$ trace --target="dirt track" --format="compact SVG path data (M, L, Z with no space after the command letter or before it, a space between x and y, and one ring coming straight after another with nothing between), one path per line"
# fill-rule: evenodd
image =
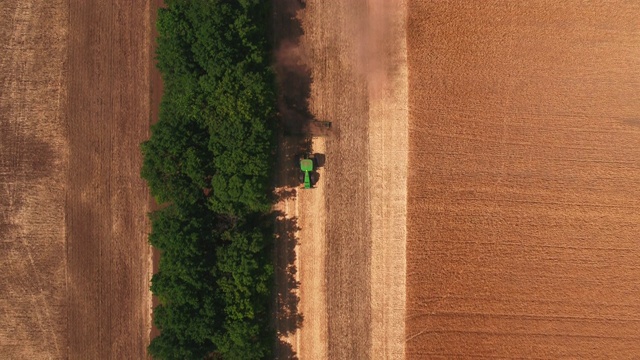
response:
M87 359L110 358L145 358L149 334L149 248L146 241L148 200L146 188L139 176L140 160L139 143L148 136L149 109L149 2L88 2L84 1L52 2L19 1L3 5L2 43L6 45L0 58L1 66L0 180L2 216L1 222L3 275L0 280L0 317L4 325L0 335L0 351L4 358L70 358Z
M410 157L413 161L409 176L407 257L407 357L412 359L435 358L638 358L640 354L640 187L640 101L640 33L638 26L640 6L635 2L604 1L587 5L577 1L551 2L432 2L410 1L409 27L410 107Z

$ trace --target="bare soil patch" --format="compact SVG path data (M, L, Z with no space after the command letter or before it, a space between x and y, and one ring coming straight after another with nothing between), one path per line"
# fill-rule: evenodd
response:
M635 121L640 113L640 59L637 45L640 40L637 24L640 8L636 3L603 2L597 5L569 1L558 3L434 2L410 1L408 48L410 100L407 263L407 357L418 359L433 357L636 358L640 355L640 244L637 240L640 229L640 133Z

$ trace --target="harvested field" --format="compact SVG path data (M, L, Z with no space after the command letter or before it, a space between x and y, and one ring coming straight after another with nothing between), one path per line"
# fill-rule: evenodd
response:
M68 16L64 2L13 1L3 3L0 9L0 43L3 47L0 56L0 262L2 269L0 281L0 352L3 358L16 359L67 358L65 277L66 269L65 216L64 212L68 154L68 142L66 138L66 120L64 116L66 71L64 67L67 48Z
M148 223L146 217L149 201L146 188L139 175L141 159L139 143L149 135L149 2L114 2L58 1L48 2L16 1L3 4L0 38L4 47L1 56L0 121L0 226L3 272L0 282L0 319L4 325L0 333L0 351L4 358L27 359L51 358L60 359L145 358L150 329L149 248L146 238Z
M408 46L409 76L409 149L407 249L407 358L531 357L540 358L637 358L640 354L640 186L640 52L639 5L634 2L603 1L586 6L581 2L428 2L410 1Z
M303 20L303 28L307 29L304 39L311 62L312 78L310 111L319 119L333 121L333 136L326 138L326 175L323 179L325 192L326 226L325 248L326 256L324 264L326 289L327 343L327 358L344 359L370 357L371 343L371 222L368 170L368 145L368 96L366 78L364 72L356 70L357 53L355 36L359 31L357 12L366 12L365 1L327 3L318 1L308 3Z
M297 1L280 0L276 9L297 18L289 28L301 27L280 49L278 60L288 68L279 74L292 75L286 70L295 71L300 75L294 85L307 84L296 92L309 95L282 111L288 124L290 119L332 121L332 128L327 137L313 140L313 151L326 154L326 162L317 189L305 192L297 191L294 200L286 200L281 208L297 209L289 216L297 226L294 270L302 320L299 330L285 337L296 355L303 359L354 359L402 357L404 349L404 268L407 132L407 99L405 33L406 9L403 2L370 0L335 2L307 1L305 6L296 6Z
M86 359L109 358L144 358L149 340L150 321L149 266L150 250L147 241L148 222L146 217L149 201L147 189L139 175L141 164L140 142L149 136L149 63L150 13L149 2L132 2L128 1L102 2L70 1L69 69L68 90L69 182L66 203L68 262L68 291L69 353L74 357Z

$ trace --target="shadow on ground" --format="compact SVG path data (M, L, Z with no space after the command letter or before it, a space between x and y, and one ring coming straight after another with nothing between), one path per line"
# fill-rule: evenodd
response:
M309 100L312 78L300 40L304 33L298 15L305 7L304 2L299 0L273 0L273 30L274 62L278 92L277 155L277 163L274 179L274 202L284 201L295 197L300 184L298 156L311 151L311 142L310 123L315 120L309 110ZM299 229L297 220L280 211L274 211L275 234L275 293L273 318L278 337L275 345L274 354L276 359L297 359L297 354L290 344L281 339L294 333L303 325L303 317L299 310L299 298L297 294L299 284L296 278L297 270L295 249L299 241L296 236Z
M291 335L297 331L302 325L303 317L298 308L300 300L296 293L300 285L296 278L297 270L295 263L296 261L296 254L295 249L298 243L295 233L299 230L296 218L287 218L283 212L274 212L276 227L276 270L275 268L277 278L276 285L276 312L275 317L277 333L279 337L283 337ZM276 354L278 359L291 359L296 358L295 353L289 344L279 339L277 345Z

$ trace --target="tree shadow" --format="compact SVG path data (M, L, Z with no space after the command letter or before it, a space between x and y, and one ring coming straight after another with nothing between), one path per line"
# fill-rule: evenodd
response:
M275 280L274 319L277 336L275 353L277 358L293 359L297 358L295 353L290 344L282 340L282 338L293 334L302 326L303 317L299 310L299 298L296 292L300 285L296 277L298 270L296 266L296 248L298 241L296 234L299 229L296 218L287 217L285 213L280 211L274 211L272 215L274 219L275 227Z
M277 340L277 348L280 349L276 352L275 359L279 359L294 360L298 359L296 352L292 348L291 344L285 342L281 340Z
M293 198L297 195L297 188L289 187L283 187L275 190L273 194L273 200L274 202L278 202Z
M302 153L311 153L312 125L315 120L309 109L309 99L311 92L312 75L308 65L304 47L301 40L304 34L300 16L305 7L305 1L297 0L272 0L273 15L272 22L273 66L276 76L278 114L277 119L277 146L273 202L285 201L298 195L297 190L301 184L299 179L300 169L298 156ZM296 249L298 242L296 235L299 229L297 219L280 211L274 211L273 216L276 231L275 238L275 273L274 324L277 334L275 345L275 357L279 359L298 359L294 348L282 339L293 334L302 326L303 316L299 312L299 298L296 292L300 285L297 280Z
M304 34L298 14L304 9L304 4L297 0L273 0L274 12L274 67L278 91L278 110L281 129L285 136L292 136L305 138L309 131L309 124L313 119L308 103L310 95L312 78L304 48L301 44L301 38Z

